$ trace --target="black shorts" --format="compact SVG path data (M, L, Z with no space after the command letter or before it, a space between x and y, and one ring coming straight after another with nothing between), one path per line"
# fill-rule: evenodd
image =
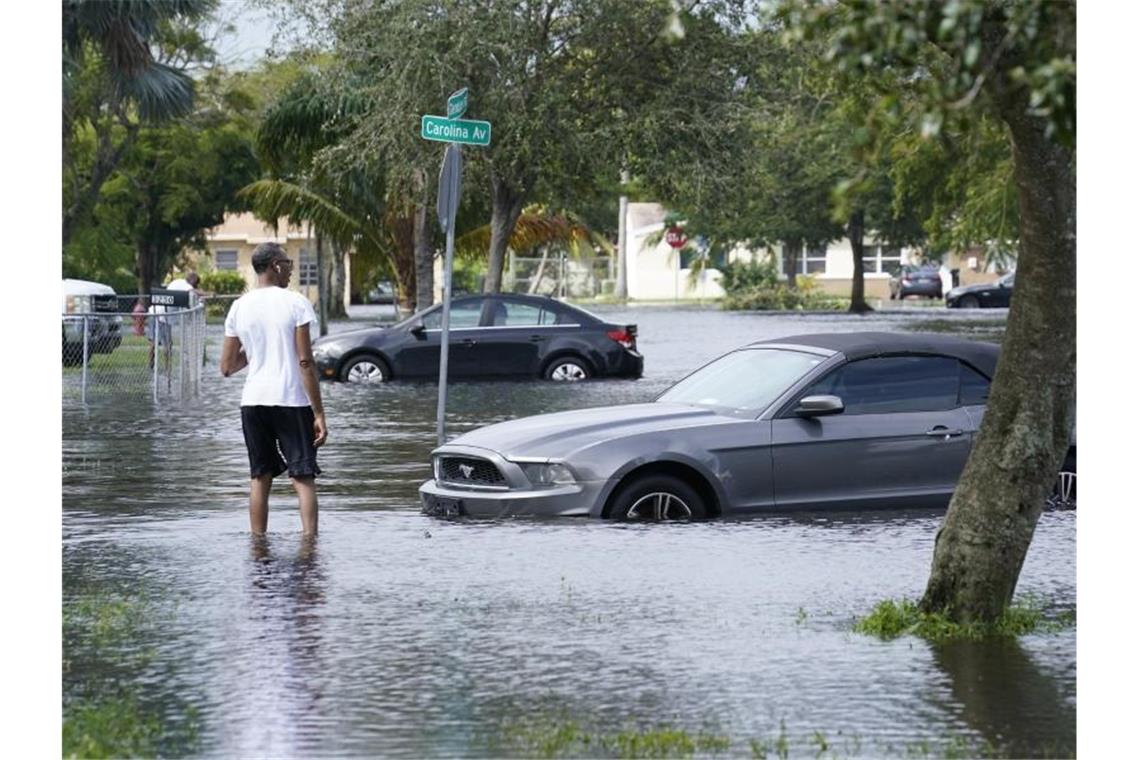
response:
M322 472L317 464L317 452L314 446L314 415L311 407L265 406L242 406L241 411L243 432L249 456L251 479L268 473L275 477L287 470L290 477L312 477Z

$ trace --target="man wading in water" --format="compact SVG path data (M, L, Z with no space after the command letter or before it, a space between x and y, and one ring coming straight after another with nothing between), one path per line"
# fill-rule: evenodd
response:
M315 364L312 353L309 325L317 319L311 304L302 294L287 290L293 263L279 243L261 243L253 251L252 264L259 281L256 288L234 302L225 320L221 370L226 378L249 366L241 400L242 427L250 462L251 489L249 507L251 533L265 534L268 518L268 500L273 478L287 470L298 496L303 532L314 536L318 526L318 506L314 477L319 473L316 449L326 442L327 430Z

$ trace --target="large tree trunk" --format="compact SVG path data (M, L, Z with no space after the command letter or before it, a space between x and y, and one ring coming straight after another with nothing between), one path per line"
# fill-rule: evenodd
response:
M326 266L326 257L323 236L318 232L316 236L316 251L318 282L318 307L319 335L324 336L328 334L329 296L329 278Z
M1011 304L1001 356L980 431L937 538L931 574L922 603L924 610L941 612L960 622L995 620L1008 608L1043 505L1069 446L1075 410L1076 319L1075 158L1070 150L1046 138L1044 120L1027 115L1028 103L1024 92L1010 93L1000 80L989 86L1011 134L1020 214L1020 242L1016 293Z
M419 311L428 307L434 302L434 249L432 245L432 236L429 222L426 174L421 170L416 172L417 192L418 201L415 209L414 246L415 295L415 310Z
M506 182L493 173L492 178L492 207L491 236L488 271L484 286L484 293L501 292L502 276L508 244L524 205L526 194L525 190L517 191Z
M344 319L348 317L345 306L346 272L345 260L346 252L336 242L331 243L332 255L325 257L329 260L329 286L330 294L328 306L328 316L332 319Z
M415 220L415 206L407 205L399 212L393 212L389 217L388 227L390 231L394 252L393 261L397 282L397 302L401 312L412 313L416 285L415 254L415 238L414 234Z
M853 212L850 217L847 230L852 249L853 267L850 312L862 314L873 310L865 299L865 287L863 267L864 247L864 212L861 208Z
M158 274L157 267L159 255L156 246L146 242L137 244L136 251L136 273L138 284L138 295L146 295L150 293L151 288L157 285Z
M783 264L786 281L787 286L792 289L796 289L796 278L798 271L798 265L800 256L804 249L804 244L803 240L794 240L792 241L785 241L783 247Z

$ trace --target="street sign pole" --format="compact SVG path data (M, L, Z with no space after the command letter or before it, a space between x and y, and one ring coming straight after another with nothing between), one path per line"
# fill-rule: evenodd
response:
M445 414L448 391L448 377L450 316L455 233L455 219L460 197L462 166L461 144L485 146L490 144L491 126L490 122L461 119L468 106L468 88L463 88L450 95L447 102L447 117L424 115L421 119L421 138L448 143L440 171L437 212L441 227L446 234L446 251L443 272L444 289L441 328L440 363L437 409L437 445L442 446L445 442Z
M444 272L444 287L440 358L440 373L437 406L437 445L442 445L445 441L445 413L448 391L447 380L449 352L449 330L454 244L454 232L453 225L449 225L446 238L446 252Z
M437 409L437 446L445 443L445 414L448 392L449 337L454 247L454 222L459 200L462 165L461 147L454 143L448 145L440 172L437 208L440 223L446 232L446 251L443 272L444 287L441 330L440 363Z

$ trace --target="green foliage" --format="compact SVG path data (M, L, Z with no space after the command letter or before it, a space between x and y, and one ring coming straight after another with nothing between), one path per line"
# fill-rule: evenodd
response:
M904 635L913 635L932 641L941 641L958 639L979 640L991 637L1019 636L1035 632L1055 632L1071 625L1074 619L1070 612L1052 619L1048 618L1041 603L1033 599L1011 605L1001 617L992 623L955 623L944 615L922 611L914 600L882 600L867 616L856 621L853 630L889 641Z
M139 646L139 639L145 630L159 625L151 594L134 588L131 592L97 591L81 594L63 603L63 626L65 683L62 732L64 757L92 758L141 757L192 753L197 747L199 735L197 710L192 706L182 705L179 717L172 718L169 710L147 705L131 677L151 661L152 651ZM91 677L77 680L71 671L75 657L92 659ZM146 339L127 336L124 342L135 341L143 346L141 353L145 367Z
M720 268L723 273L722 285L726 292L722 307L729 310L815 310L828 311L841 310L847 308L847 300L821 294L810 278L797 277L797 288L791 289L783 282L774 263L769 260L751 262L732 261Z
M510 725L494 740L492 749L500 751L506 748L523 756L549 758L560 757L607 756L627 758L662 758L716 755L729 752L732 743L729 737L700 731L695 734L667 725L644 730L628 729L613 733L597 733L589 731L576 721L568 719L540 719Z
M111 222L89 226L79 230L63 248L62 274L66 278L73 278L99 282L110 286L120 295L137 292L137 282L134 272L135 251L127 236Z
M89 701L65 708L63 724L63 757L81 758L153 757L162 734L162 726L158 716L141 709L135 697L129 695Z
M773 288L781 283L781 278L774 262L766 259L758 261L731 261L724 265L720 270L723 276L721 283L726 292L731 295L745 291L762 288Z
M247 285L245 278L239 272L226 270L214 270L201 273L199 287L203 291L217 295L239 295L245 292Z

